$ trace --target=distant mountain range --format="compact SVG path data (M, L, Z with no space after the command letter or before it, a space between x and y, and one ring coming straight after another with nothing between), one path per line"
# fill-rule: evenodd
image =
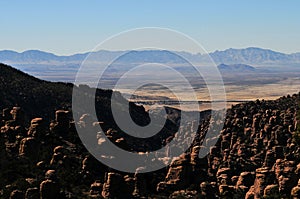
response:
M159 50L127 51L112 51L102 50L95 52L76 54L68 56L60 56L50 53L37 50L31 50L20 53L8 50L0 51L0 62L10 65L20 70L45 80L55 81L74 82L78 69L87 56L92 55L93 59L89 61L96 70L99 65L107 64L116 57L119 57L110 66L105 77L113 78L131 69L138 64L149 63L155 63L166 64L185 74L192 74L196 71L191 67L187 67L189 64L185 59L197 64L210 67L212 63L210 58L212 58L222 73L228 75L239 73L253 73L279 70L284 71L300 71L300 53L286 54L265 49L251 47L243 49L229 49L222 51L217 51L210 53L210 57L203 54L194 54L182 51L178 52L173 51Z
M296 63L300 63L300 53L286 54L266 49L251 47L243 49L232 49L232 48L222 51L216 51L209 54L216 64L245 64L254 65L267 63L270 64ZM177 55L182 55L192 61L198 63L203 63L208 62L207 56L200 54L193 54L186 52L175 52L156 50L132 51L110 51L103 50L96 52L91 53L100 60L107 60L113 57L126 53L128 54L119 60L125 63L155 62L160 63L182 63L185 61ZM79 64L88 56L89 52L81 54L76 54L68 56L58 56L54 54L37 50L31 50L20 53L13 51L5 50L0 52L0 62L11 64L21 64L25 65L30 64L60 65L75 64Z
M230 65L224 64L220 64L219 66L218 64L218 68L222 73L222 71L229 72L252 72L256 71L256 68L252 66L244 64L234 64Z
M216 51L209 54L216 63L239 63L252 64L273 63L300 63L300 53L286 54L266 49L265 49L250 47L251 48L241 49L228 49L224 51Z

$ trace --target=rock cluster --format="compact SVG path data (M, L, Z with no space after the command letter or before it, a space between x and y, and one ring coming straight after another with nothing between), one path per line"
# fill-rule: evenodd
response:
M111 125L96 121L86 114L81 117L79 121L73 121L69 111L59 110L55 111L55 119L49 124L42 118L33 118L28 125L24 119L25 112L19 107L8 108L4 109L0 118L1 129L0 140L0 179L0 198L119 198L248 198L300 198L300 138L297 129L299 125L299 95L283 97L273 101L259 100L236 105L227 111L223 129L219 132L213 132L209 135L205 136L208 131L210 122L216 124L220 121L210 121L210 117L204 118L196 129L192 122L190 128L180 129L186 132L180 137L176 134L178 121L174 115L167 123L160 134L153 137L151 141L137 140ZM135 173L129 173L119 172L107 167L90 155L76 134L75 123L78 123L79 128L85 129L94 148L107 144L106 137L117 146L132 152L147 152L166 145L176 138L183 144L192 144L186 151L176 158L172 160L170 165L163 169L149 173L141 172L145 167L138 167ZM164 155L166 159L174 148L170 146ZM197 132L194 140L189 140L189 135L193 131ZM203 151L210 151L205 157L198 158ZM103 131L97 132L96 125L101 125ZM169 109L169 116L174 113Z

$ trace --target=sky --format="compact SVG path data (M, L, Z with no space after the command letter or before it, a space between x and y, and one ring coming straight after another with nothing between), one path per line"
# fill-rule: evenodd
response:
M260 47L286 53L300 52L300 1L296 0L247 0L196 0L185 1L167 0L163 1L159 0L145 1L138 0L116 1L101 1L94 0L84 1L64 0L38 1L28 0L24 1L10 0L0 0L0 23L1 27L0 40L0 50L12 50L20 52L31 49L46 51L61 55L67 55L90 51L98 44L111 36L130 29L146 27L158 27L172 29L183 33L196 40L209 52L231 48Z

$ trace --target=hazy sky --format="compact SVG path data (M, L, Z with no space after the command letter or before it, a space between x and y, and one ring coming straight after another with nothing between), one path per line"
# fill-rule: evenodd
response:
M70 1L66 0L38 1L28 0L24 1L10 0L12 1L0 0L0 23L1 27L0 40L0 50L7 49L21 52L30 49L37 49L63 55L89 51L95 47L98 43L111 36L125 30L143 27L157 27L170 28L185 33L199 42L208 51L223 50L227 48L240 48L252 46L266 48L288 53L300 52L300 0L250 0L246 1L240 0L226 0L186 1L156 0L146 1L138 0L116 1L98 1L94 0L86 1Z

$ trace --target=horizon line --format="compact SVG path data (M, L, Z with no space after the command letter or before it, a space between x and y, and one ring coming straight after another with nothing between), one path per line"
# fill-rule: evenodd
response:
M121 49L117 50L103 49L101 49L97 51L89 51L79 52L68 54L61 54L54 52L38 49L29 49L21 51L10 49L0 49L0 52L7 51L8 51L21 54L30 51L37 51L52 54L56 56L60 56L60 57L77 55L84 54L88 54L88 53L104 51L111 52L117 52L136 51L151 51L151 50L176 52L184 52L189 53L193 55L197 55L201 53L192 52L181 50L169 50L165 49L165 50L158 49L140 50ZM275 52L284 54L289 55L293 54L300 53L300 52L294 52L288 53L271 49L271 48L258 47L254 46L247 46L249 47L240 48L236 48L232 47L224 49L223 50L219 49L212 51L211 51L207 53L223 52L227 50L241 50L245 49L254 48L264 50L269 50Z

